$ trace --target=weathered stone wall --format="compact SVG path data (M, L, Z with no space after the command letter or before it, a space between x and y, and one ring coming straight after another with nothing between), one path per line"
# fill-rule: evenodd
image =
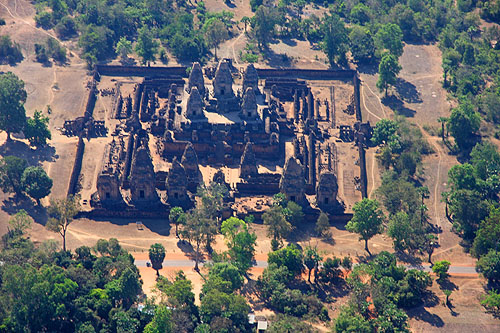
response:
M67 193L67 196L75 195L77 191L78 183L82 165L85 145L82 137L80 134L76 149L75 160L72 171L69 181Z
M292 69L256 69L260 79L264 79L272 77L281 77L294 78L313 79L323 80L334 79L344 79L351 80L358 73L354 70L325 70L303 69Z
M143 77L168 76L176 76L187 77L187 72L186 74L187 67L183 66L173 67L151 67L129 66L102 65L101 65L96 65L96 69L101 75L112 76L139 76Z

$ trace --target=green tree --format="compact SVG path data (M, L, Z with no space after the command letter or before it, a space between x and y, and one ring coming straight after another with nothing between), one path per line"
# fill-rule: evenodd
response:
M120 55L121 59L126 59L131 52L133 51L132 44L125 36L122 36L118 42L115 47L115 52Z
M302 207L296 203L292 201L288 201L287 204L286 209L284 209L284 214L286 219L290 222L293 227L299 227L303 221L304 215L303 210L302 212Z
M491 249L487 254L483 256L477 261L476 266L477 271L481 273L489 282L493 283L497 283L500 279L500 252L498 252L494 249Z
M165 257L165 249L162 244L158 243L154 243L156 244L152 244L149 250L149 258L151 262L152 266L152 268L156 270L157 274L158 277L159 275L159 270L162 269L163 261Z
M27 166L26 160L20 158L15 156L7 156L0 159L0 187L5 193L14 192L18 196L20 196L24 190L22 180L22 176Z
M182 208L180 207L174 207L170 210L169 217L169 221L175 223L175 228L176 236L177 238L179 234L178 231L178 225L180 224L184 224L186 220L186 216Z
M402 41L403 37L403 34L400 28L397 24L388 23L381 26L375 35L376 44L380 54L383 54L385 50L389 51L395 58L397 62L397 60L403 53L403 45Z
M147 324L144 330L144 333L169 333L173 332L172 315L171 310L166 307L168 306L162 305L158 305L154 312L154 316L151 322Z
M11 141L11 133L21 132L24 128L26 123L26 115L24 105L26 101L27 95L25 88L24 82L11 72L0 74L0 130L7 132L7 141Z
M487 309L492 311L496 313L500 313L500 294L497 290L493 289L487 292L489 293L481 300L481 304Z
M218 278L229 283L229 290L220 290L229 293L230 293L241 288L243 284L243 278L240 273L240 272L236 266L230 263L226 262L220 262L214 264L211 268L209 272L209 278Z
M42 146L46 144L47 140L51 140L51 133L48 127L49 119L48 117L44 117L40 111L35 110L33 118L28 118L26 124L24 131L24 135L29 141L31 146Z
M347 223L346 228L349 232L358 233L360 236L360 240L365 240L365 249L370 256L371 254L368 248L368 240L374 236L382 232L383 229L384 213L380 210L378 201L365 198L358 202L353 206L354 213L353 218Z
M66 233L69 226L72 222L74 218L78 213L80 209L79 196L71 196L64 199L59 199L51 200L50 206L48 208L48 212L50 217L46 225L47 229L54 232L58 232L61 236L63 241L63 251L66 251Z
M203 27L204 32L207 43L212 47L214 47L214 52L215 60L217 60L217 49L221 43L229 38L228 30L226 26L220 19L213 17L206 21Z
M330 15L325 15L322 22L321 28L323 35L322 47L328 58L331 67L333 67L337 61L342 64L346 64L346 58L345 53L346 53L349 40L348 37L348 31L343 22L337 14Z
M279 242L290 233L292 229L292 225L288 222L283 214L282 208L278 206L274 206L265 211L262 217L264 222L264 224L268 226L268 236L273 238L274 241Z
M145 26L138 30L138 36L137 43L135 47L135 50L142 59L142 64L148 64L152 61L156 61L156 54L158 53L159 43L154 39L152 34L150 30L147 26Z
M308 273L308 282L311 283L310 279L312 270L316 268L316 272L319 264L322 259L322 258L318 251L316 247L307 246L304 251L303 258L304 265L308 268L309 272Z
M240 231L236 233L230 238L228 238L227 246L228 248L228 254L231 261L238 268L242 274L245 274L252 266L255 254L255 246L257 239L257 235L248 231L246 224L244 224ZM221 232L225 235L228 234L223 231ZM222 225L224 229L224 223Z
M341 309L340 313L335 321L335 332L339 333L343 332L371 333L373 330L371 326L369 321L363 317L363 316L356 312L352 306L348 306Z
M451 134L454 138L457 145L461 150L465 150L471 147L474 142L476 132L479 130L480 124L480 117L479 112L475 111L474 106L469 102L460 104L457 108L452 109L452 111L448 121L448 128Z
M186 222L183 227L182 233L184 238L188 239L190 242L194 242L195 248L195 270L199 272L199 265L200 246L204 243L209 246L208 241L213 238L217 231L216 225L215 221L211 219L206 217L200 209L194 209L186 214Z
M27 229L31 228L33 221L33 220L27 213L24 209L21 209L14 215L9 219L9 224L13 231L18 234L23 235L26 231Z
M331 235L329 231L330 226L329 219L327 214L323 212L321 212L316 222L315 229L316 233L321 237L330 236L328 235L329 233L331 237Z
M390 85L396 85L396 80L397 76L402 68L399 64L397 58L393 54L389 53L385 53L382 57L379 66L379 77L376 84L380 92L385 91L385 96L387 96L387 91Z
M487 218L481 222L480 227L477 232L472 247L472 252L474 256L479 257L488 253L491 248L496 248L500 238L500 208L496 208L492 207Z
M395 250L403 251L409 247L412 234L412 225L409 217L407 213L403 212L399 212L389 218L389 222L387 228L387 235L393 239L393 245Z
M268 43L270 39L274 36L274 30L276 25L278 21L278 15L275 8L264 6L259 6L251 20L252 29L256 39L258 43L259 48L267 48Z
M21 178L21 182L25 192L32 198L36 200L38 206L40 204L40 199L44 198L50 194L53 184L52 179L46 174L45 170L41 167L27 167L24 171Z
M423 243L421 244L423 251L427 253L428 255L428 263L432 265L431 257L435 249L438 244L438 240L436 236L432 234L428 234L424 236Z
M245 16L241 18L240 22L244 24L244 32L247 33L247 25L251 23L251 19L249 17Z
M235 331L245 332L250 330L248 322L248 315L250 308L244 297L240 295L224 293L214 289L204 296L201 301L200 312L200 316L203 322L209 324L212 332L237 332Z
M279 267L284 266L288 269L290 279L298 276L302 273L304 268L303 263L303 255L301 250L297 248L297 246L293 244L289 244L283 248L268 254L268 264L275 264Z
M397 131L399 127L397 122L393 120L387 119L382 119L376 123L371 140L375 145L380 145L387 144L395 140L399 141L399 137L397 135Z
M221 226L221 232L228 241L228 242L232 242L234 239L237 233L243 230L247 230L246 222L236 217L231 217L223 221L223 222Z
M364 27L354 25L349 34L349 38L350 48L352 56L356 62L361 63L368 63L372 61L375 55L375 50L374 41L372 36L369 30Z
M439 117L437 121L440 123L441 123L441 135L443 143L445 142L445 138L446 134L445 129L445 125L448 121L448 118L446 117Z
M450 262L445 260L443 260L436 262L432 267L432 271L437 275L439 280L445 280L448 275L448 271L451 264Z

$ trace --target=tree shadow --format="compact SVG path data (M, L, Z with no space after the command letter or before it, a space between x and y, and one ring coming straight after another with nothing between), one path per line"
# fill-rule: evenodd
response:
M236 8L236 5L230 0L225 0L224 2L226 6L232 9Z
M177 247L184 253L186 254L190 254L194 253L194 249L193 247L188 241L180 239L177 243Z
M35 222L45 226L48 219L48 215L46 207L36 205L30 198L26 197L20 198L16 196L12 196L7 199L3 201L2 210L11 215L16 214L19 210L24 209L28 215L32 217Z
M404 102L394 95L390 95L382 98L382 103L387 106L391 108L394 112L400 115L402 115L406 117L414 117L416 111L409 108L404 105Z
M421 95L420 93L417 89L415 85L401 78L397 78L397 81L395 87L398 94L402 99L403 101L411 103L422 103Z
M441 290L457 290L459 289L458 286L447 278L443 278L445 279L436 279L436 283L439 285Z
M412 309L407 312L410 318L426 322L435 327L443 327L444 325L444 321L438 315L434 314L431 313L426 310L424 306L420 306L420 307L413 309Z
M91 220L98 222L108 222L115 225L120 226L125 226L131 224L135 221L138 225L142 225L147 228L152 232L156 233L163 236L169 236L172 228L170 224L164 221L166 220L156 219L150 219L138 218L134 219L126 218L110 218L92 217Z
M293 47L297 45L297 41L293 39L289 38L285 38L285 39L280 40L285 44L289 46Z
M417 258L414 254L401 251L396 251L395 254L398 260L402 262L407 263L413 266L421 266L422 264L422 259L418 257Z
M264 59L269 66L273 68L287 68L291 67L291 60L289 56L285 53L281 53L281 54L276 53L270 48L265 48L262 53Z
M55 161L59 156L57 155L54 147L49 145L38 147L34 149L25 143L21 141L15 140L7 141L2 145L0 147L0 156L10 156L10 155L25 159L29 165L38 166L42 162L46 161L51 162Z
M308 223L302 223L300 226L296 227L293 231L286 239L287 241L292 242L300 242L307 241L311 239L311 234L313 226L314 225L312 225Z
M371 75L376 75L374 74L378 73L378 65L375 63L364 63L362 64L358 64L357 69L359 73L364 74Z

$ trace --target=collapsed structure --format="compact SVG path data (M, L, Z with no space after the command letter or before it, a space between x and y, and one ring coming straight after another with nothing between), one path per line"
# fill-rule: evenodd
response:
M199 187L212 181L226 185L230 193L229 199L284 193L287 199L301 204L306 210L318 208L333 214L342 214L347 206L339 196L339 177L343 186L341 191L344 196L355 195L349 188L360 190L360 177L347 167L340 166L343 173L339 176L339 144L348 143L349 155L354 144L361 146L371 134L370 124L362 124L351 114L352 102L342 110L345 117L350 117L346 124L338 124L334 87L314 89L314 82L284 75L273 76L260 69L263 77L259 77L259 71L251 64L240 72L227 60L222 60L210 76L204 75L201 65L194 63L187 78L177 75L156 75L135 83L116 82L110 118L118 123L113 134L113 140L106 146L101 169L95 182L96 191L91 195L92 208L109 211L142 211L167 210L172 206L192 207L194 195ZM365 162L354 156L353 165ZM133 87L128 95L124 90L127 84Z

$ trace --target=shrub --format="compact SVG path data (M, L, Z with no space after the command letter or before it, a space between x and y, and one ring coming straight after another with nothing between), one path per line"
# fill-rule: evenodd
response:
M5 35L0 37L0 64L7 63L12 65L23 60L23 56L20 47L17 43L12 42L9 36Z

